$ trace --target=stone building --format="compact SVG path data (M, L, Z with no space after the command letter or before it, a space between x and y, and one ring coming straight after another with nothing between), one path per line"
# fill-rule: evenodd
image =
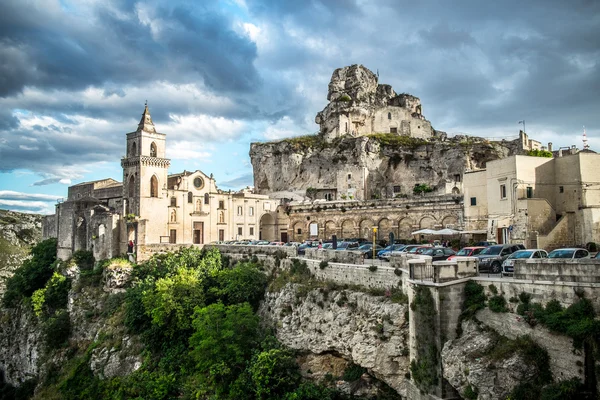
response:
M378 76L368 69L361 65L354 65L336 69L333 73L329 86L327 99L331 102L315 117L315 122L320 125L320 134L325 140L330 141L346 135L354 137L377 133L391 133L410 137L429 138L435 134L430 122L423 117L420 99L409 94L396 94L390 85L378 84Z
M377 227L376 240L387 240L392 232L395 238L406 242L411 239L426 239L422 237L414 237L411 232L421 229L440 229L444 228L459 229L463 226L463 213L462 196L445 195L447 196L431 195L429 196L413 196L406 198L364 201L308 202L293 202L287 206L286 211L289 215L289 234L290 240L298 242L309 239L317 239L330 240L334 234L338 239L355 238L362 238L371 240L373 236L373 228Z
M487 239L495 240L499 243L522 243L531 248L539 247L549 249L560 247L582 245L591 242L600 242L600 179L594 170L600 162L600 155L590 150L578 151L574 148L564 152L556 152L556 157L550 158L525 156L519 155L489 162L486 169L467 172L464 175L464 209L465 229L484 231Z
M280 229L279 224L287 228L287 215L281 222L276 209L279 201L246 189L235 192L219 190L214 178L199 171L169 174L170 161L166 156L166 135L156 131L149 112L146 106L137 130L126 135L126 155L122 158L123 182L118 182L111 178L69 186L67 199L56 204L56 214L46 217L44 225L45 237L58 237L58 257L67 260L76 250L92 250L96 259L109 258L126 252L129 240L135 242L136 252L144 257L155 251L174 246L200 244L218 240L243 239L255 239L280 240L287 229Z

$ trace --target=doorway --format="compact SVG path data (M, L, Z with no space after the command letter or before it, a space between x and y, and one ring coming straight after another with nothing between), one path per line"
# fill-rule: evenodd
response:
M193 243L196 244L202 244L204 243L203 238L203 222L194 222L193 225Z

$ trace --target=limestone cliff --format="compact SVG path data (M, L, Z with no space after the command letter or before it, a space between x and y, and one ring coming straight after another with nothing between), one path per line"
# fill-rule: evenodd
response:
M5 279L11 276L14 270L21 265L22 261L26 258L29 248L41 240L41 227L42 215L28 214L4 210L0 210L0 298L4 291L5 285Z
M334 193L334 199L351 195L358 200L412 196L415 184L426 184L435 189L437 194L462 193L462 176L465 170L485 168L486 162L521 153L521 140L512 141L492 142L479 138L458 136L427 141L422 139L386 134L379 134L355 138L345 137L328 143L315 136L286 139L278 142L260 143L251 144L250 154L254 173L255 187L262 194L284 191L293 191L303 196L309 187L317 190L317 198L324 198L325 193Z
M393 303L385 298L354 291L331 291L315 289L305 294L301 285L289 284L280 291L267 294L260 311L264 321L270 321L276 331L277 338L286 346L313 355L320 355L328 359L332 354L365 368L369 373L385 383L398 392L405 395L404 381L409 370L409 351L407 346L408 324L406 319L407 305ZM315 375L323 374L318 366L323 363L313 362L310 368ZM326 372L335 373L334 367Z

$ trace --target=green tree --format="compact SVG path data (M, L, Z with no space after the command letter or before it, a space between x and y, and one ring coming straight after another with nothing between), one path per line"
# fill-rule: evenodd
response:
M271 350L259 353L249 368L257 398L263 400L280 399L287 393L294 390L300 382L300 375L298 366L290 353L284 350L280 349L271 349Z
M223 394L229 392L229 384L244 371L246 363L257 343L258 337L259 320L248 303L226 306L221 303L216 303L203 308L197 308L194 314L193 326L194 332L190 339L191 355L203 380L204 386L218 394Z
M176 273L171 276L158 279L153 288L149 288L142 293L142 300L146 314L151 317L152 323L164 328L167 336L171 336L178 330L185 330L190 328L193 314L195 307L204 305L204 290L197 270L182 266L177 269Z
M43 241L34 246L31 251L31 258L24 261L21 267L17 269L12 277L7 280L5 293L3 299L3 304L8 307L14 306L24 297L29 297L37 290L43 288L54 272L54 263L56 260L56 251L57 241L54 237Z
M232 269L226 269L219 272L216 279L217 285L210 289L210 293L227 305L236 304L246 302L250 303L255 310L257 309L260 301L263 297L267 282L267 278L265 274L258 269L255 264L247 262L248 263L239 263Z

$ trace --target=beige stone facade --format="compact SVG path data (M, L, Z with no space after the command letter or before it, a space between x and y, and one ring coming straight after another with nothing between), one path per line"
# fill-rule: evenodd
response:
M600 155L590 151L570 151L553 158L514 156L505 159L488 162L486 170L472 171L464 174L465 206L465 230L486 230L487 238L501 243L508 242L522 243L529 247L553 248L567 246L583 245L589 242L600 242L600 179L594 170L600 162Z
M199 171L169 174L170 160L166 158L166 135L156 131L149 112L146 106L137 130L126 135L126 156L122 157L123 182L117 182L111 178L69 186L67 199L56 205L56 214L45 218L45 237L57 236L58 240L58 257L67 260L76 250L92 250L96 259L109 258L127 252L129 240L133 241L140 254L151 254L145 247L155 247L159 249L166 244L174 245L198 245L220 240L262 239L271 240L287 239L287 215L280 219L277 210L280 201L247 189L234 192L219 190L213 176Z

